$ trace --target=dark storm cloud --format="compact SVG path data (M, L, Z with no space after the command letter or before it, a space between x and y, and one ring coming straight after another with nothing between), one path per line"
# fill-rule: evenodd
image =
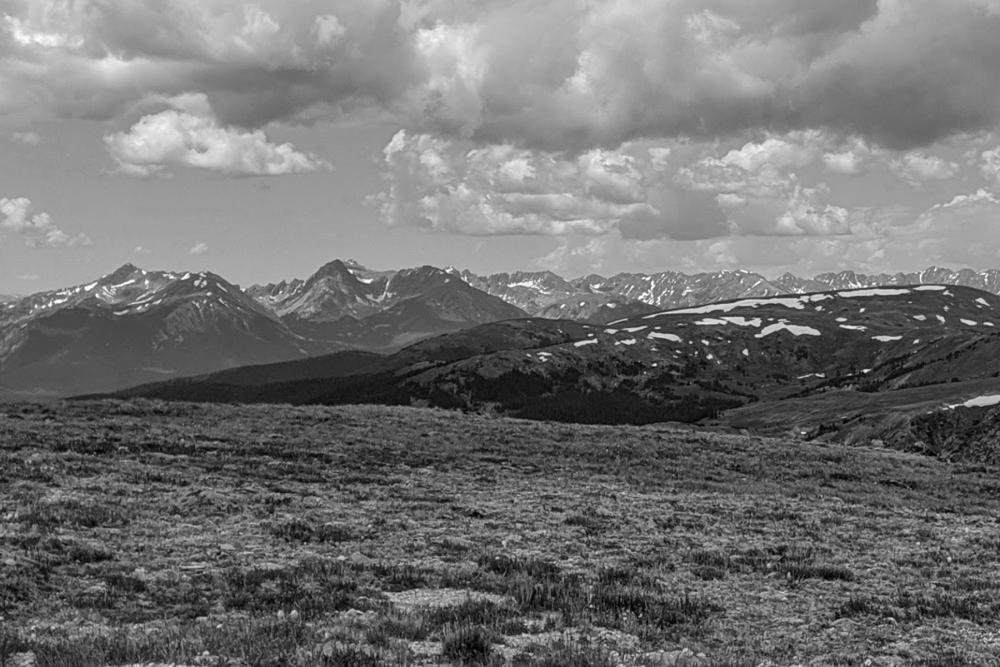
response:
M301 121L340 115L357 107L375 108L416 130L549 150L613 147L636 137L717 136L757 129L829 128L895 148L920 146L954 133L994 128L1000 116L1000 12L995 1L803 0L651 0L459 3L441 0L352 2L331 0L291 3L266 0L253 4L224 0L22 2L13 2L0 23L3 81L21 86L0 99L0 106L35 104L68 115L111 118L145 94L205 93L222 122L254 127L278 119Z

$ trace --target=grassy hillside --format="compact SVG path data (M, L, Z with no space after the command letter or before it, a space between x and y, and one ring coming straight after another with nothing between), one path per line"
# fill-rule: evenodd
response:
M715 434L677 427L571 426L393 407L238 407L138 401L0 406L0 663L57 666L146 664L241 665L509 664L518 665L998 665L1000 609L1000 471L892 451Z

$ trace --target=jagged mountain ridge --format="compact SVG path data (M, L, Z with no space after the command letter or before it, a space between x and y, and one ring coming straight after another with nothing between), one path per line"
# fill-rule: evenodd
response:
M593 274L568 281L551 272L516 272L479 276L468 271L453 270L455 274L477 287L517 305L533 316L559 316L557 309L563 304L564 317L587 319L585 310L583 318L566 308L574 302L586 299L590 310L603 301L620 307L627 304L644 304L657 308L681 308L731 299L894 285L946 284L976 288L1000 295L1000 270L974 271L970 269L954 270L936 267L917 272L867 274L850 271L820 274L810 278L802 278L788 272L772 280L748 270L727 270L711 273L689 274L667 271L652 274L636 273L623 273L608 277Z
M550 271L521 271L481 275L447 266L443 271L477 289L499 298L534 317L588 321L602 323L625 316L647 313L656 309L679 308L733 299L892 285L944 284L966 286L1000 295L1000 270L974 271L970 269L955 270L935 266L918 272L866 274L850 271L819 274L809 279L786 273L774 279L743 269L693 274L670 271L654 273L622 273L607 277L595 274L568 280ZM336 260L325 267L335 267L337 279L321 284L324 289L342 292L343 303L334 303L325 310L314 306L323 301L312 293L309 281L299 279L249 288L247 292L283 316L294 312L305 313L307 319L336 319L344 315L363 316L378 310L377 296L398 271L373 271L353 260Z
M247 292L278 315L289 328L306 337L364 349L384 349L401 346L427 336L453 331L487 322L525 317L526 313L514 305L478 289L443 270L429 266L382 272L368 270L355 262L335 260L322 267L307 279L250 287Z
M295 334L271 312L234 285L213 273L149 271L127 264L89 284L35 294L0 306L0 387L7 395L52 396L113 389L163 377L187 375L266 361L280 361L331 351L328 346L316 345Z

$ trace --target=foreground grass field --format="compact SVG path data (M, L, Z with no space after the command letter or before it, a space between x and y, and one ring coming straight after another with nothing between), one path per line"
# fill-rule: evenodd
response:
M112 664L259 665L506 664L529 666L682 665L1000 665L1000 471L887 451L720 435L669 426L631 428L558 425L401 408L228 406L111 402L0 406L0 665L68 666Z

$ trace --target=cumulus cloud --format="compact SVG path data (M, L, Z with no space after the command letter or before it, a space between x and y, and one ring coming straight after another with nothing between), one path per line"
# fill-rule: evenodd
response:
M172 95L195 89L206 92L222 124L258 128L271 121L337 116L362 108L377 108L417 131L471 138L478 142L557 150L614 147L638 138L712 137L754 130L822 129L863 137L874 144L896 148L919 148L956 133L995 128L1000 117L1000 83L994 73L1000 60L1000 14L992 1L882 0L766 0L750 3L727 0L650 0L456 3L452 0L287 3L283 0L189 2L170 0L155 3L42 0L11 0L0 19L1 108L35 107L58 115L110 119L148 93Z
M668 239L629 239L616 232L595 238L567 237L559 239L553 251L535 260L538 266L569 275L579 275L594 271L605 274L623 271L660 271L666 268L692 273L730 269L737 267L751 269L773 279L788 270L804 277L830 271L852 270L873 273L902 270L913 271L932 265L981 269L995 268L1000 260L1000 227L995 222L1000 216L1000 198L987 190L978 190L915 212L899 206L854 209L849 214L852 234L831 236L809 235L775 237L738 235L715 239L680 241Z
M670 242L705 244L712 257L740 260L738 249L781 236L825 256L850 249L876 256L886 249L867 246L896 232L859 223L856 209L840 204L838 188L851 176L892 172L911 184L964 177L956 163L928 151L951 137L993 132L1000 126L1000 13L994 0L758 0L485 1L465 4L454 0L307 0L108 2L93 0L9 0L0 11L0 119L88 118L116 124L104 140L120 172L145 177L189 166L234 175L293 173L328 168L320 158L289 144L274 143L264 131L275 121L296 124L374 117L406 129L387 146L382 164L387 186L376 198L385 221L465 234L543 234L582 237L592 249L609 239L648 250ZM982 177L1000 186L1000 153L976 146ZM910 226L930 234L939 227Z
M209 251L209 247L206 243L202 242L198 242L189 249L187 254L191 256L199 256L206 255Z
M994 186L1000 187L1000 147L982 152L981 157L980 169L983 176Z
M921 151L911 151L889 162L890 168L901 178L915 187L928 181L948 180L956 176L959 170L958 164Z
M28 247L39 248L69 247L91 245L91 240L84 234L71 236L56 225L48 213L37 211L30 199L22 197L9 198L0 196L0 233L6 232L20 236Z
M412 135L400 130L384 149L384 160L389 186L377 199L384 219L390 224L414 224L428 228L475 235L520 234L603 234L625 219L657 214L646 200L644 176L633 155L596 149L573 159L503 145L476 147L423 134Z
M851 176L855 176L865 173L871 166L874 159L880 152L874 150L863 140L856 137L842 145L829 149L823 154L822 161L826 171L836 174Z
M11 139L16 142L26 145L34 146L41 143L41 138L39 134L33 131L24 131L22 132L13 132L11 135Z
M712 145L661 145L632 141L616 150L594 149L574 156L519 148L509 145L478 147L468 142L457 142L426 134L411 135L401 130L384 149L387 188L376 198L384 219L391 224L413 224L431 229L474 235L506 234L600 235L618 231L626 238L644 239L665 238L684 240L719 237L731 234L796 235L844 234L850 231L847 211L829 202L829 189L821 183L805 186L792 170L819 160L824 142L817 133L797 133L743 144L716 157L710 155L691 162L692 156L713 151Z
M793 169L807 166L821 157L823 141L816 133L796 133L783 138L771 137L759 142L751 142L729 152L720 158L709 156L678 170L676 181L691 190L713 194L724 213L731 232L737 234L764 235L825 235L850 233L847 209L828 203L829 190L823 182L810 187L802 184Z
M124 174L143 177L161 173L170 167L189 167L210 170L232 175L281 175L316 171L329 168L329 164L317 156L299 151L290 143L277 144L270 142L262 130L250 131L219 125L205 95L194 94L174 97L164 101L172 108L144 116L127 131L110 134L104 138L107 149L116 162L118 171Z

